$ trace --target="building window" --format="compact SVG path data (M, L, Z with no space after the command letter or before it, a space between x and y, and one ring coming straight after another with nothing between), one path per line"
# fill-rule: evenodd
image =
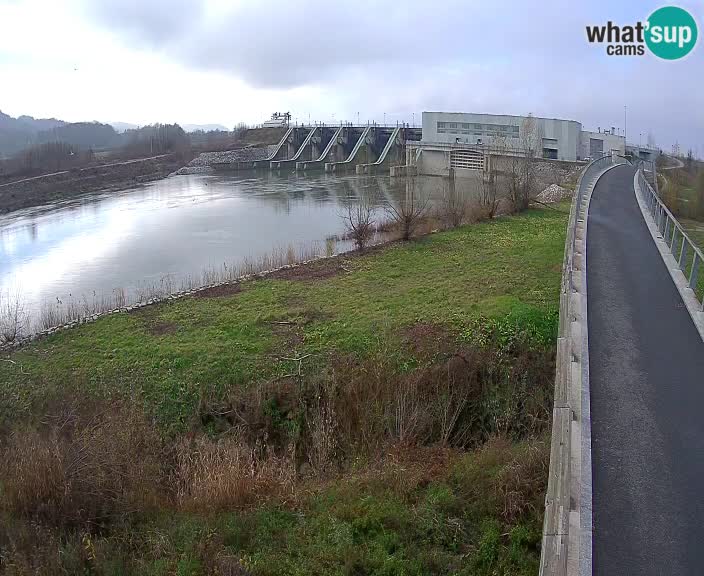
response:
M449 133L466 135L483 136L487 137L496 136L515 138L519 138L520 129L518 125L469 123L437 122L437 132L443 134Z
M558 157L558 150L553 148L543 148L543 158L548 159L557 159Z

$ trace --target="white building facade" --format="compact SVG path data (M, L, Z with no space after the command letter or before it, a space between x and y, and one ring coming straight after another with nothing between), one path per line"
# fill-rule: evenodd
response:
M526 148L528 143L538 156L548 159L575 162L613 151L621 154L625 153L625 138L608 132L590 132L582 130L582 123L572 120L534 117L503 115L445 112L422 112L423 133L421 147L427 146L460 148L465 147L478 150L484 147L491 149L499 146L511 150L519 151Z

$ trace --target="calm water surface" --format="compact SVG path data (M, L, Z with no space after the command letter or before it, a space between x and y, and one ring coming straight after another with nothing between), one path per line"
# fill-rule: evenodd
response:
M347 204L356 202L368 187L378 190L380 203L390 202L406 190L406 181L386 177L338 176L198 176L173 177L119 193L89 196L72 202L28 209L0 216L0 295L21 295L27 314L35 318L41 308L70 300L93 299L112 294L116 288L124 288L129 302L133 301L143 286L162 283L166 277L177 288L184 278L201 276L204 269L237 263L292 246L297 249L319 242L324 252L325 239L345 232L341 216ZM422 187L435 196L442 187L442 180L435 178L422 179ZM340 242L336 250L349 248L349 243Z

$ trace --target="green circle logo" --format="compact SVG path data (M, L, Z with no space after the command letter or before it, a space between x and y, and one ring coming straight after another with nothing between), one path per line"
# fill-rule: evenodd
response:
M659 9L652 13L645 24L645 41L651 52L662 59L671 60L682 58L692 51L696 44L698 33L696 21L687 11L678 7L668 6Z

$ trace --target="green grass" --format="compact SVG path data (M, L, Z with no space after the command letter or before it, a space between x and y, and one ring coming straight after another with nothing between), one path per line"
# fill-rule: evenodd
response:
M400 330L417 322L444 324L466 337L473 337L479 325L498 324L509 334L515 328L528 331L543 343L552 342L556 334L559 287L567 211L564 204L560 210L539 210L432 235L358 258L349 258L344 266L350 271L324 280L302 282L267 279L244 283L242 292L223 298L191 298L153 306L136 313L113 315L87 325L53 335L22 349L10 357L16 363L0 362L3 420L26 417L36 402L73 387L80 394L106 396L128 392L137 393L163 426L175 430L186 428L200 400L219 397L228 390L295 370L297 363L276 358L308 354L324 354L330 351L367 355L384 348L396 351L401 365L408 362L400 340ZM288 332L272 322L297 322L298 337L291 343ZM166 333L156 334L149 328L160 325L171 327Z
M678 220L692 241L696 243L701 250L704 250L704 222L683 218L678 219Z
M112 316L45 338L5 357L12 362L0 362L0 450L4 433L53 425L43 418L52 402L70 406L71 394L84 398L136 397L155 421L167 447L180 446L206 434L198 418L200 405L298 370L299 363L289 358L303 357L304 375L313 377L348 359L371 360L346 374L367 379L365 370L380 356L389 361L400 380L431 367L403 341L408 328L418 323L438 325L458 341L448 355L472 342L496 353L476 404L492 430L522 414L537 414L533 426L521 424L521 433L453 447L419 443L385 446L380 454L352 454L344 468L321 474L299 470L291 488L260 491L249 505L208 511L170 505L109 524L106 528L45 526L26 515L9 516L0 508L0 554L7 554L16 574L139 574L162 575L238 574L241 566L258 576L319 575L525 575L537 573L550 441L543 436L549 423L551 399L540 390L551 390L552 370L549 359L556 340L561 268L569 206L562 204L555 209L542 209L437 234L341 260L345 272L313 281L268 279L246 282L239 293L217 298L189 298ZM275 428L299 425L273 404L262 407ZM503 394L525 388L527 396ZM533 398L541 412L530 412ZM502 394L521 402L502 402ZM490 373L514 366L503 375ZM518 336L522 347L511 347Z

